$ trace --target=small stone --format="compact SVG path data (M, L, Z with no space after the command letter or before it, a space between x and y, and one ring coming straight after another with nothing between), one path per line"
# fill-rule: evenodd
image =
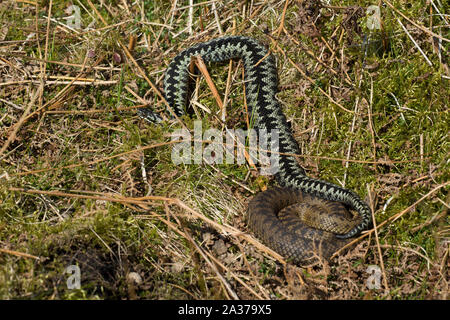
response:
M127 280L128 282L136 285L140 285L142 282L142 278L138 273L134 272L129 272L127 276Z

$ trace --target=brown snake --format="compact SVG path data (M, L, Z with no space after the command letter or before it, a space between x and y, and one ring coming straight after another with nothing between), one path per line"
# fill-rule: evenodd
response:
M335 233L345 233L360 222L360 217L354 218L341 203L321 199L301 191L289 188L273 188L259 193L250 201L248 211L248 224L255 234L266 244L285 257L290 261L302 265L316 264L321 258L328 259L340 248L349 243L351 239L337 239Z

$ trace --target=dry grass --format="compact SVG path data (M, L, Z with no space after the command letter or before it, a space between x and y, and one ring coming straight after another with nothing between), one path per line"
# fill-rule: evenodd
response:
M367 29L366 7L374 3L347 2L319 7L314 1L198 1L191 7L188 1L110 1L105 5L91 0L73 1L81 9L81 30L67 26L67 2L8 0L0 2L0 271L0 298L79 299L124 299L447 299L449 242L448 93L448 6L439 2L415 3L382 1L380 30ZM330 261L308 269L294 266L253 237L244 220L249 197L275 182L260 175L250 159L245 165L174 165L171 160L170 132L181 127L193 129L193 119L202 118L203 128L245 128L251 125L246 113L241 62L234 62L202 68L191 101L192 116L166 120L161 126L150 126L135 115L135 110L143 105L170 111L160 89L166 66L179 51L197 42L232 34L248 35L266 44L277 58L280 86L280 98L302 152L298 159L311 176L335 182L365 195L373 208L377 227L364 234ZM67 289L65 267L75 264L81 268L82 289ZM370 289L367 285L369 265L381 267L380 289Z

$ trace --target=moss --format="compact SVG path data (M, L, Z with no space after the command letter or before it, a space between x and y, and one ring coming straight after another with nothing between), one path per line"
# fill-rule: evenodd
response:
M237 275L263 297L298 298L296 288L283 289L289 278L279 264L252 252L232 235L213 228L171 202L150 201L144 206L133 203L138 197L160 196L178 199L209 219L247 231L242 219L247 201L251 194L275 184L271 176L262 178L249 164L175 165L171 158L170 133L179 128L179 122L171 119L159 125L149 125L135 116L135 110L126 108L141 105L143 101L159 112L166 107L128 57L123 54L119 41L126 45L131 36L137 36L138 42L131 55L154 84L160 88L163 71L174 56L192 43L218 35L216 19L210 5L197 5L193 13L194 36L188 35L189 13L186 9L172 11L167 1L138 1L125 10L123 1L111 1L95 7L108 24L124 23L117 27L79 33L65 31L52 22L50 29L47 61L46 72L49 77L93 78L113 84L89 84L72 86L66 94L60 95L65 85L46 85L30 111L36 114L21 125L15 139L0 157L0 248L9 250L0 253L0 297L32 299L193 298L200 299L229 297L224 286L189 239L193 238L205 252L214 252L212 243L218 239L225 241L229 254L218 257L227 267L218 267L223 274ZM403 211L440 184L449 180L448 155L448 75L429 41L429 36L408 25L408 29L434 65L430 67L395 19L398 15L388 7L382 7L383 31L368 29L365 18L358 19L351 29L346 29L350 11L325 7L310 29L298 29L308 23L308 10L296 3L289 4L285 17L286 33L273 34L281 20L283 2L270 2L266 7L251 6L251 13L246 0L217 9L224 34L236 33L254 37L265 43L276 56L281 89L278 95L303 154L298 158L310 176L344 185L364 197L369 186L374 190L376 223L380 223ZM367 279L365 269L368 264L379 264L378 252L373 243L361 242L368 247L363 256L349 253L343 266L333 265L329 274L316 273L314 269L305 271L309 297L422 299L435 297L443 292L439 266L443 265L442 245L448 218L440 216L446 209L446 189L442 188L427 197L399 219L378 230L390 292L369 292L361 280L354 292L346 283L351 279ZM0 51L15 67L1 70L0 126L11 129L22 116L41 77L40 57L44 54L47 8L41 2L38 25L40 42L23 42L35 29L35 8L25 3L1 2L0 7L0 24L8 29ZM219 108L204 79L200 77L197 89L198 101L207 111L197 105L179 120L192 131L195 119L201 118L203 129L222 128ZM237 61L232 66L226 123L228 128L246 129L241 66ZM394 4L409 18L423 25L425 16L428 22L429 5L420 1L412 4ZM67 289L65 269L70 263L80 266L84 278L81 290ZM228 64L213 64L209 69L213 80L222 96L227 85ZM60 21L65 15L66 1L53 1L52 16ZM104 27L97 15L81 9L83 27L95 19L95 28ZM230 276L228 280L242 297L256 298ZM126 280L129 272L137 272L144 280L134 287ZM371 2L343 1L338 6L369 6ZM315 281L328 283L329 293L320 293ZM1 146L7 141L12 131L4 129L0 135ZM313 81L304 78L287 58L295 62ZM3 83L23 79L36 81L12 86ZM440 24L439 15L433 15L433 26ZM121 53L121 63L113 60L116 53ZM127 203L118 203L112 198L131 200ZM63 195L51 195L44 191L58 191ZM21 252L41 258L24 257Z

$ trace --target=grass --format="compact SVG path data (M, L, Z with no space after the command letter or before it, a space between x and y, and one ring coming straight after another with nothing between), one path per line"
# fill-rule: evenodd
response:
M217 16L211 2L196 1L191 14L187 2L145 1L110 1L106 4L81 0L73 3L80 7L81 31L66 27L66 1L6 1L0 2L0 284L0 299L230 299L234 297L257 299L448 299L449 120L448 21L448 4L434 0L432 8L428 2L384 1L381 10L382 30L367 28L366 7L374 3L345 1L320 8L312 1L269 1L261 4L245 1L217 1ZM203 129L222 128L221 111L203 76L196 81L191 115L152 126L136 116L135 109L146 103L159 112L166 108L156 89L161 87L165 68L177 53L195 43L217 37L224 33L251 36L266 44L276 57L281 90L278 95L302 152L298 159L310 176L340 184L364 196L373 207L378 231L362 237L330 262L310 269L291 265L259 243L245 224L245 209L251 196L275 183L272 177L263 177L247 162L243 165L173 164L170 133L184 125L192 131L193 121L201 117ZM227 100L225 124L229 128L246 128L241 63L209 66L209 72L223 100ZM68 289L67 266L78 265L81 273L81 289ZM380 289L368 288L368 265L381 267Z

